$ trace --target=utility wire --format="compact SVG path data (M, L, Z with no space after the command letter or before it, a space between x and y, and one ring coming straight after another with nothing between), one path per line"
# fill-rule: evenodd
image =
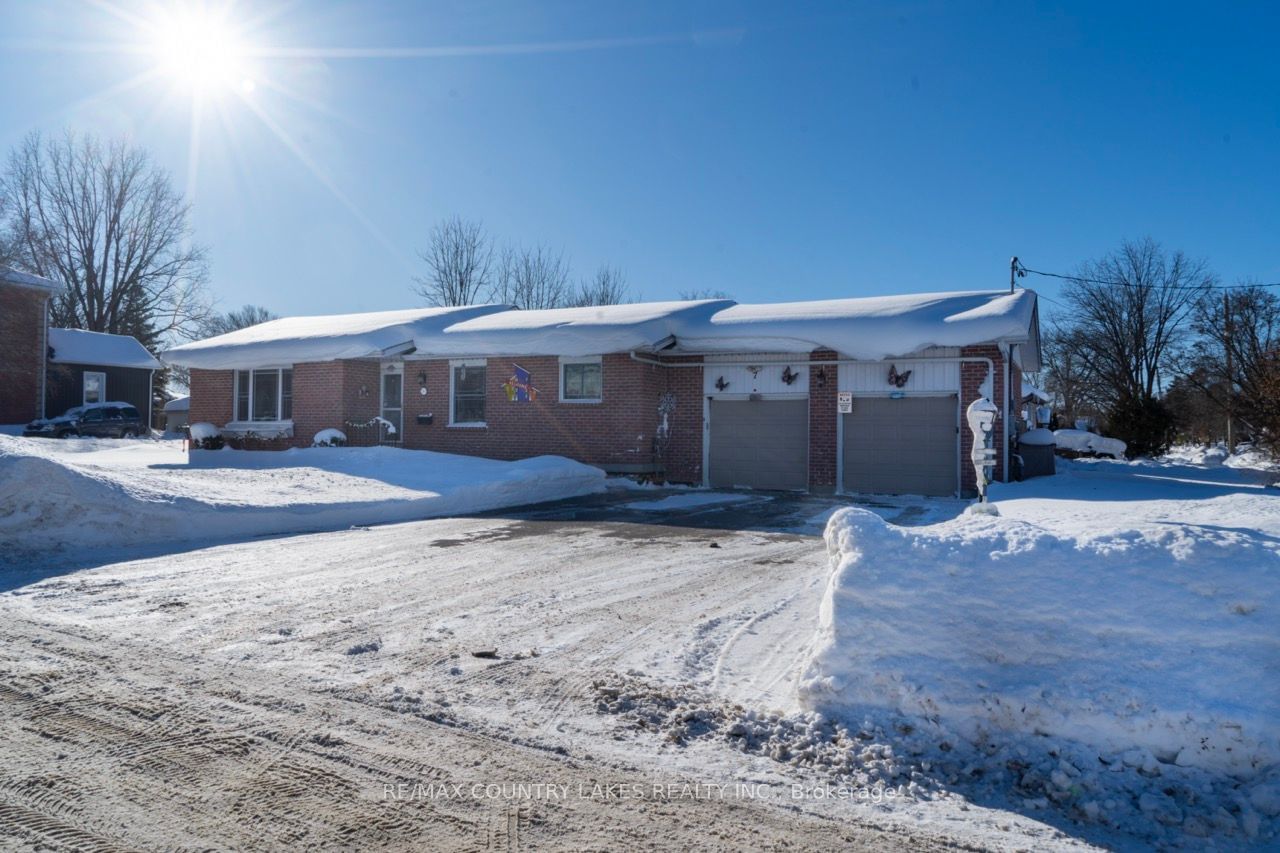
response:
M1034 270L1019 264L1018 269L1027 273L1069 281L1092 283L1105 286L1140 287L1149 286L1130 282L1098 280L1076 275L1068 275ZM1167 289L1201 291L1206 290L1233 290L1256 289L1280 287L1280 282L1273 283L1254 283L1235 285L1209 285L1203 286L1177 285L1166 288L1152 286L1156 289Z

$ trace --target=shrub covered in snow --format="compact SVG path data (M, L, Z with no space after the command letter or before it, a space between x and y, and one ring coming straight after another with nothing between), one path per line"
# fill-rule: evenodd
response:
M218 427L211 423L205 422L197 422L189 426L189 433L192 448L210 450L221 449L224 445L224 441Z
M1063 429L1053 432L1054 442L1059 450L1064 450L1074 454L1083 455L1108 456L1118 460L1124 458L1127 448L1124 442L1114 438L1100 436L1094 433L1077 429Z
M347 445L347 436L342 431L332 428L328 428L316 433L313 439L313 446L318 447L342 447Z

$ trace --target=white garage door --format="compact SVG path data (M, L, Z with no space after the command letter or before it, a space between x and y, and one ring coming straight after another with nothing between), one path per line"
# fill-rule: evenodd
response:
M958 490L958 469L957 396L894 398L855 397L853 413L843 414L843 489L849 493L951 495Z
M712 487L742 487L777 490L806 490L808 483L808 399L710 401L708 480Z

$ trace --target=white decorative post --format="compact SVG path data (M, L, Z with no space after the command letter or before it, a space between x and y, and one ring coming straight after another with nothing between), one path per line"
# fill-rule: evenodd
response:
M970 404L966 412L967 421L973 436L971 459L975 469L980 502L985 503L987 487L991 480L996 461L996 451L992 445L994 426L999 413L998 409L987 397L980 397Z

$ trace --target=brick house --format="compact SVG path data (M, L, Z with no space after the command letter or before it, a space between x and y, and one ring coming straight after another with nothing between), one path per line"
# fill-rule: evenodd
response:
M0 424L11 425L24 424L45 414L45 362L48 343L48 304L51 297L61 286L56 282L0 265Z
M1021 397L1021 372L1039 370L1039 340L1035 293L955 293L744 306L725 300L522 311L505 306L475 306L325 317L288 318L174 348L161 357L191 368L190 421L213 423L235 445L269 448L307 446L322 428L341 428L352 441L512 460L546 453L566 456L618 473L647 474L670 481L725 487L878 493L969 494L976 487L963 408L982 395L1000 407L996 478L1004 479L1010 463L1006 440Z
M59 415L72 407L101 402L127 402L143 412L151 413L151 387L153 372L164 367L135 337L50 327L48 323L49 300L62 285L48 279L0 266L0 424L17 426L38 418Z

